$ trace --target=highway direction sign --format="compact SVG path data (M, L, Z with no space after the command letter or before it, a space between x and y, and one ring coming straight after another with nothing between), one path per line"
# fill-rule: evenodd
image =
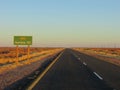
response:
M14 36L14 45L32 45L32 36Z

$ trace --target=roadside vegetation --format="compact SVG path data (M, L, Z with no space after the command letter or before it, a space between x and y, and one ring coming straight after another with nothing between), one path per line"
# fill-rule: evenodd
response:
M63 50L63 48L31 48L30 54L30 58L28 61L27 56L27 49L22 47L23 48L19 48L19 60L18 64L15 63L16 57L16 50L15 48L5 47L4 48L0 48L0 90L2 90L13 83L25 77L38 68L40 68L42 64L43 63L51 57L52 57Z
M16 48L14 47L1 47L0 50L0 65L10 63L16 62ZM31 48L30 51L30 58L41 55L44 55L48 53L49 51L49 53L53 53L55 49L56 50L57 50L60 48ZM18 54L19 57L19 61L26 60L27 58L27 48L21 47L23 48L19 48L19 56Z
M120 48L73 48L76 50L83 53L93 56L100 59L101 60L103 60L110 63L120 66Z

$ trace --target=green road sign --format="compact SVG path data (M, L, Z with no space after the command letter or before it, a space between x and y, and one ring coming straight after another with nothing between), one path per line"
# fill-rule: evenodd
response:
M32 36L14 36L14 45L32 45Z

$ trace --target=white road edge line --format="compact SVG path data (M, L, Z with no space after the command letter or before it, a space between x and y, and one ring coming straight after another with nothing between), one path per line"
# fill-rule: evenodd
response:
M95 72L92 72L101 80L103 80L103 78Z
M82 63L86 66L88 65L84 62Z

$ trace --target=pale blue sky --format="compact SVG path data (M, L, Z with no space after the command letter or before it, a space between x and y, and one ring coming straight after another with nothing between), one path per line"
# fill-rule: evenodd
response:
M97 46L108 45L108 44L112 46L115 44L119 45L120 39L120 0L0 0L0 46L13 46L13 36L16 35L32 35L33 37L33 46L49 46L63 46L67 47L76 46Z

